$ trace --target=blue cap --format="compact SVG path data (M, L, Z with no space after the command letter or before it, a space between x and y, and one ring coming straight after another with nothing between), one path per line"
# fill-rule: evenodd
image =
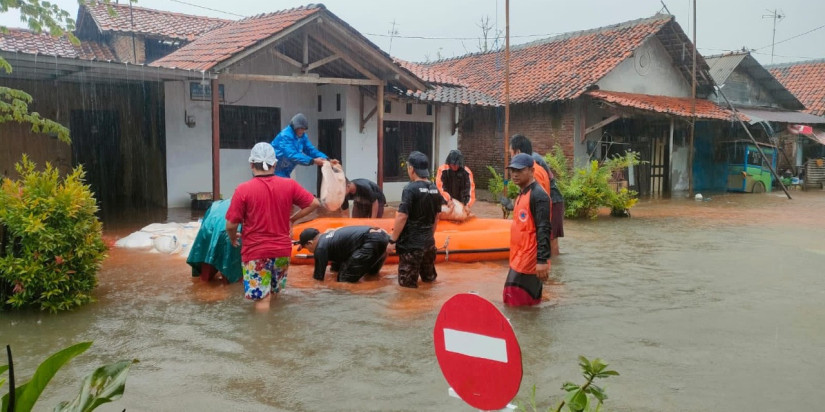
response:
M529 167L534 167L534 161L530 154L523 153L519 153L512 158L508 168L515 169L523 169Z
M308 129L308 121L304 114L300 113L298 113L291 119L290 124L292 125L293 129Z

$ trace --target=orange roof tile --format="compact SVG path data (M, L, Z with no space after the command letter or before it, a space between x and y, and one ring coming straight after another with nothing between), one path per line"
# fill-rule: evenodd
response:
M83 5L102 32L134 33L159 38L192 41L199 35L226 25L234 21L230 20L183 14L132 6L128 4L113 4L95 3ZM114 16L109 13L109 6L115 11ZM82 19L82 9L78 16Z
M571 33L511 48L510 69L510 98L513 103L536 103L576 98L633 53L647 38L656 34L674 18L669 15L658 15L653 17L587 31ZM504 51L499 51L481 54L474 54L440 61L427 65L476 89L499 100L504 101Z
M692 98L682 98L618 92L597 90L584 93L591 97L621 106L683 117L692 117ZM733 113L721 107L710 101L702 99L696 99L696 117L702 119L733 120ZM747 116L740 113L741 120L750 120Z
M777 80L785 86L806 108L806 112L819 116L825 116L825 60L811 61L769 66L765 66Z
M424 65L406 61L397 58L393 58L394 62L412 73L421 79L428 83L435 84L448 85L467 86L467 84L458 80L458 79L448 75L441 70L434 67Z
M118 61L111 49L105 44L92 41L82 41L76 45L71 43L69 39L64 36L56 37L46 33L37 34L29 30L9 28L7 33L0 33L0 51L15 52L73 58L78 58L87 60Z
M323 9L324 6L319 4L245 18L204 34L191 43L162 58L152 62L151 66L201 70L208 70L227 59L249 47L274 35Z

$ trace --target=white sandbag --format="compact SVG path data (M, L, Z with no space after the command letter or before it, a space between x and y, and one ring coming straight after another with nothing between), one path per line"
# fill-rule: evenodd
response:
M119 239L115 242L115 246L130 249L143 249L145 250L152 249L154 245L153 240L153 234L145 232L139 231L133 233L126 237Z
M440 219L445 220L456 221L460 222L465 220L472 216L470 212L469 208L467 208L460 202L455 199L451 199L451 201L446 205L442 205L441 213L439 217Z
M153 243L154 247L158 252L166 254L171 254L179 252L181 250L182 246L177 236L160 235L153 238Z
M339 210L346 196L346 177L340 165L332 165L329 161L325 161L321 168L322 178L319 199L322 205L329 211L335 211Z

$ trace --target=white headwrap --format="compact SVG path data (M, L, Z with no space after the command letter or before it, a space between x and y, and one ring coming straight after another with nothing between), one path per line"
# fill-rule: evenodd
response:
M269 170L270 165L274 166L277 161L276 155L274 149L270 143L264 142L260 142L253 147L249 158L249 163L263 163L263 170Z

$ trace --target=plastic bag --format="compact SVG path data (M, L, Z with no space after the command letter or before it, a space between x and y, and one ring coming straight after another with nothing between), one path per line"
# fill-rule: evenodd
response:
M451 201L446 205L442 205L441 213L439 218L442 220L447 220L461 222L466 220L472 216L469 209L460 202L455 199L451 199Z
M325 161L321 168L322 178L321 186L319 195L319 199L322 205L329 211L335 211L339 210L346 196L346 177L340 165L332 165L329 161Z

